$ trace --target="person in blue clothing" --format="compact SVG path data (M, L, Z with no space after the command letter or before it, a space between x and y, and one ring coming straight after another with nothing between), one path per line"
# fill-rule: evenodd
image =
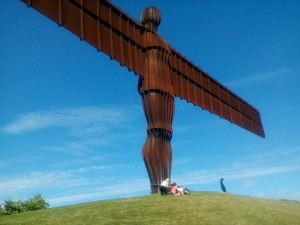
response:
M225 185L223 184L223 180L225 179L221 178L220 180L221 188L223 192L227 192L226 189Z

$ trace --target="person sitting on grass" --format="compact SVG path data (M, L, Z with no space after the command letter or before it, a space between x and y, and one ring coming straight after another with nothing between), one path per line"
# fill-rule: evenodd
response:
M177 186L177 191L179 194L180 195L185 195L186 186Z
M175 182L171 184L172 188L171 186L171 191L170 192L174 195L180 195L180 193L177 189L178 187Z
M168 195L169 190L170 186L170 179L168 178L166 179L161 183L159 187L161 194L162 195Z

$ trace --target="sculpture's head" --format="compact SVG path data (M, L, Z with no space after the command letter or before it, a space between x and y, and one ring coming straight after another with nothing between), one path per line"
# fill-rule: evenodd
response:
M154 32L157 32L157 28L159 25L161 21L161 16L160 12L157 7L150 6L143 10L142 14L141 15L141 21L143 25L144 26Z

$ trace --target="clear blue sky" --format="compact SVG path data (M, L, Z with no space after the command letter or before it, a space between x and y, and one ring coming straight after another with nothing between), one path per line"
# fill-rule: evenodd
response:
M39 13L17 0L1 2L0 28L0 203L9 198L15 200L29 198L40 192L54 206L90 201L149 194L149 179L140 154L146 135L146 122L142 109L140 96L137 92L137 76L92 47ZM300 0L232 1L209 0L197 1L172 1L150 0L128 1L114 0L113 3L138 20L141 12L146 6L155 5L161 10L163 20L158 31L170 44L193 62L260 110L266 135L263 139L184 101L177 99L174 122L172 180L195 191L220 191L219 179L223 177L229 193L260 197L300 200L300 75Z

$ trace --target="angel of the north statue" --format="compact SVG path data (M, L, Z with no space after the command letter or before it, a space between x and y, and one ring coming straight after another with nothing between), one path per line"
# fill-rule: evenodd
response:
M170 142L172 138L172 123L174 111L174 96L179 97L200 107L264 138L264 132L259 111L252 106L184 57L173 48L156 32L161 20L160 11L154 7L148 7L142 12L141 23L134 20L109 1L105 0L21 0L65 28L107 55L139 76L138 89L142 99L143 107L147 121L147 137L142 150L142 156L145 163L150 180L151 192L154 193L158 192L158 187L162 180L171 177L172 150Z

